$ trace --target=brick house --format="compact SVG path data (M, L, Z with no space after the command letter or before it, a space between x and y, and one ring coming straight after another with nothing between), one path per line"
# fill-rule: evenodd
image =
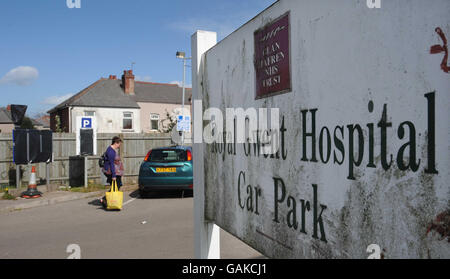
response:
M60 127L63 132L68 132L75 133L77 116L95 116L97 120L98 133L142 133L157 132L162 129L166 120L167 113L174 114L181 107L182 99L182 89L178 85L136 81L132 70L125 71L121 79L113 75L108 78L102 78L47 112L50 114L50 127L52 131L56 131L56 116L59 116L60 122ZM190 110L191 88L186 89L185 103L186 109Z
M12 133L12 130L13 132L15 126L13 122L11 117L11 113L8 105L8 108L3 108L5 107L0 108L0 133Z

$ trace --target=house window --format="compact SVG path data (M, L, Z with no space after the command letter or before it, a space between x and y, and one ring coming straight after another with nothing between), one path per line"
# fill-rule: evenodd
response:
M150 118L151 130L158 130L159 128L159 122L160 118L159 114L151 114Z
M133 113L131 112L124 112L123 115L123 129L126 130L132 130L133 128Z
M90 116L94 117L95 115L95 111L84 111L85 116Z

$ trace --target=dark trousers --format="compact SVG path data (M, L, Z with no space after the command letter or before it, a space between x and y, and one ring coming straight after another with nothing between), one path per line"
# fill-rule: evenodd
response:
M117 185L119 189L119 191L122 186L122 182L121 178L123 177L120 176L116 176L116 179ZM112 185L112 177L111 175L107 175L107 183L110 185Z

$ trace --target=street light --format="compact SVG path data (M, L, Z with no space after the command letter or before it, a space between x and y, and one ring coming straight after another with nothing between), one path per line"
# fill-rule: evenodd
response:
M185 95L185 80L186 76L185 71L187 65L186 64L186 60L190 60L191 58L192 57L187 57L185 56L185 52L177 51L176 53L176 57L180 59L183 59L183 73L182 92L182 115L184 120L184 113ZM182 134L181 145L184 145L184 131L181 131Z
M176 57L182 59L186 58L185 57L185 52L180 52L179 50L176 54Z

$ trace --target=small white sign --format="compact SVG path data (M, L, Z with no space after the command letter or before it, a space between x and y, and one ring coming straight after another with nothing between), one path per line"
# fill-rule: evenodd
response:
M186 116L180 115L177 118L177 131L188 132L190 132L190 128L191 122L190 116Z

